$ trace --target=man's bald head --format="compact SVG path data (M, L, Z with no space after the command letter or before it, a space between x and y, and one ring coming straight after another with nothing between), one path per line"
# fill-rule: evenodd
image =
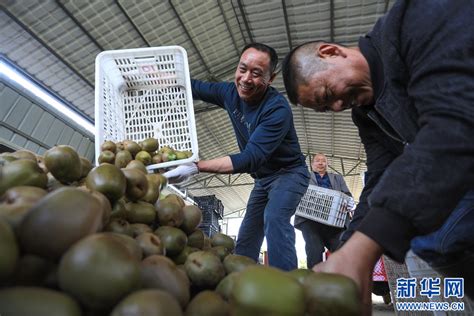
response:
M306 85L313 74L327 69L330 65L320 58L318 52L319 47L326 42L322 41L312 41L301 45L291 50L285 58L282 64L282 71L286 92L291 103L296 104L298 103L297 89L301 85Z

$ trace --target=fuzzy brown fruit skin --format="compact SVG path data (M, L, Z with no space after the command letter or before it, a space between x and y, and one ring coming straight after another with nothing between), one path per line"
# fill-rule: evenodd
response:
M141 151L136 154L135 159L142 162L145 165L150 165L152 161L152 158L149 152L145 151Z
M112 141L105 141L101 146L101 151L110 151L114 153L116 152L117 148L116 144Z
M84 157L80 157L81 165L81 178L85 178L90 171L93 167L91 162L86 158Z
M176 298L183 309L186 306L190 298L190 283L185 273L182 273L170 259L164 256L158 255L153 255L144 259L141 264L141 270L142 286L145 288L152 288L164 290Z
M185 247L187 243L187 237L185 233L179 229L175 227L165 226L161 226L155 230L154 234L156 234L160 239L165 247L167 256L175 256L179 254Z
M159 202L156 209L158 214L158 218L160 225L166 226L179 227L184 222L184 217L183 208L177 204L171 202L165 199Z
M230 307L228 303L217 293L209 290L205 290L196 295L189 303L186 309L185 316L226 316L230 314Z
M126 204L126 218L128 222L133 223L140 223L150 225L154 225L157 217L157 213L154 206L152 204L142 201L135 202L130 202Z
M75 242L88 235L96 232L102 228L103 210L101 202L91 194L80 189L69 187L64 187L56 190L50 193L42 199L30 210L21 223L19 230L19 240L23 250L28 253L55 260L59 259L64 252Z
M0 218L0 276L0 281L2 281L9 277L14 271L19 258L19 248L14 234L12 229L7 222Z
M150 289L148 290L142 290L132 293L121 301L112 311L111 316L142 316L146 315L161 316L179 316L183 315L180 307L176 299L166 292L161 290Z
M124 168L122 171L126 179L126 197L132 201L136 201L144 197L147 192L148 188L148 181L145 175L140 170L134 169L130 169Z
M156 151L157 149L158 151L159 144L157 139L153 138L147 138L141 142L141 146L144 152L145 151L151 153Z
M111 232L115 233L122 234L133 237L133 232L128 221L118 218L112 220L105 226L103 231L106 232Z
M137 160L133 160L129 162L126 167L128 169L135 169L139 170L145 174L145 175L149 173L148 172L145 166L141 161Z
M0 216L9 223L14 232L17 233L23 219L32 207L47 194L47 191L41 188L30 186L18 186L7 190L0 200Z
M256 262L252 259L248 257L240 255L230 254L224 258L223 263L227 274L229 274L233 272L239 272L244 270L249 266L256 265Z
M28 159L34 161L38 162L37 161L36 155L32 152L28 150L18 150L14 152L13 151L12 156L18 159Z
M82 172L81 160L78 154L72 147L65 145L59 145L52 148L45 152L44 157L44 161L46 166L51 174L58 180L63 183L67 183L68 184L78 180L81 178Z
M144 233L153 233L153 231L150 226L145 224L139 223L133 223L129 225L132 232L132 237L136 238L138 236Z
M202 220L202 212L200 208L194 205L186 205L183 209L183 222L180 227L186 234L190 234L201 224Z
M306 308L305 296L305 292L302 285L296 280L285 272L276 268L265 266L256 265L247 268L243 271L239 272L239 276L234 285L231 294L233 305L233 311L235 316L252 315L292 316L304 316ZM346 315L342 313L336 315Z
M308 315L339 315L356 316L361 314L362 308L358 288L353 280L343 275L328 273L313 273L306 277L303 285L307 299L307 309Z
M150 203L154 205L157 201L159 197L160 193L160 185L153 180L153 175L151 174L146 174L146 178L148 182L148 189L144 197L142 197L142 200L148 203Z
M47 316L81 316L82 314L79 304L71 297L65 293L63 293L49 289L36 287L14 287L8 288L0 289L0 313L3 315L24 315Z
M15 186L7 191L1 198L1 203L10 204L8 205L15 204L23 204L21 203L33 204L37 202L47 194L47 191L41 188L36 187L32 186Z
M81 240L68 249L61 259L58 270L58 275L60 288L74 296L77 299L86 307L97 310L108 310L118 303L121 298L140 287L140 263L132 254L118 239L113 236L99 233L91 235Z
M153 255L166 255L164 246L161 241L160 238L151 232L145 232L135 237L135 239L137 243L143 251L143 255L145 258L150 256Z
M124 140L123 143L124 149L130 152L133 158L134 157L135 157L138 152L142 150L139 144L134 141L130 140Z
M86 178L86 184L87 188L100 192L106 196L112 204L116 201L120 199L125 194L126 190L126 180L125 176L121 170L115 166L110 164L103 164L91 170Z
M26 159L18 160L12 161L0 167L0 196L4 193L9 189L18 186L33 186L45 189L47 185L48 181L47 175L43 171L36 162Z
M115 155L115 159L114 163L116 167L121 168L125 168L133 159L133 158L130 152L126 150L124 150L117 152Z
M203 249L204 245L205 236L203 232L199 229L197 229L188 235L188 240L187 245L190 247L198 248L199 249Z
M185 268L188 275L193 285L197 286L199 288L214 289L217 285L225 276L225 270L223 265L219 257L212 253L207 251L197 251L189 254L185 263Z
M114 164L115 160L115 153L107 150L102 152L101 152L98 158L98 160L99 164L106 163Z
M215 290L216 292L222 296L225 300L229 301L231 300L231 296L232 290L234 287L239 277L240 273L238 272L233 272L229 274L228 274L220 281Z
M211 241L212 247L220 246L224 246L226 248L231 252L233 251L235 247L235 243L233 239L230 237L224 234L220 233L216 233L211 237Z

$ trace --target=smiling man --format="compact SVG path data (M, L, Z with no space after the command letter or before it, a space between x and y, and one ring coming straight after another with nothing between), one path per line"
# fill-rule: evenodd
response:
M269 264L284 270L291 270L297 268L297 260L295 246L295 233L290 221L302 196L306 191L309 181L309 174L301 151L294 125L291 108L285 98L277 90L270 86L274 78L278 58L274 49L264 44L253 43L246 46L242 51L235 75L234 83L225 82L213 83L192 80L193 97L219 106L227 111L235 132L240 152L223 157L199 161L194 168L192 166L174 169L182 171L180 175L172 173L180 179L200 171L205 172L226 174L235 173L248 173L256 180L250 196L243 221L239 231L236 247L236 254L247 256L257 261L264 236L267 240Z
M338 44L321 41L306 43L292 50L285 59L282 66L285 85L290 101L318 111L341 111L352 108L352 119L357 127L367 155L366 183L349 229L342 238L348 241L324 263L315 268L318 270L343 273L352 277L363 290L365 302L369 302L370 277L375 263L383 252L401 263L410 247L436 270L445 275L465 278L465 292L474 299L474 235L471 228L474 223L474 89L474 38L472 34L474 2L465 0L453 1L433 0L405 1L396 2L386 16L382 17L368 34L360 39L358 47L346 47Z

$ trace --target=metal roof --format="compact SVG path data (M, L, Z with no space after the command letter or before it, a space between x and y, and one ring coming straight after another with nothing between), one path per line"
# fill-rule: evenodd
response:
M191 77L205 80L232 81L240 50L245 44L254 41L265 43L275 48L281 60L290 48L307 41L318 39L334 41L347 45L355 45L359 37L369 31L379 17L384 14L394 1L386 0L322 0L318 1L290 0L255 1L245 0L166 1L150 0L131 1L121 0L95 0L83 1L61 0L3 0L0 5L0 53L65 100L86 117L94 120L94 64L96 55L104 50L177 45L183 46L187 50ZM365 153L349 112L337 113L318 113L299 107L293 107L294 120L303 153L307 156L307 163L315 153L322 152L328 155L331 171L343 174L354 196L358 196L362 188L361 173L365 172ZM195 108L197 129L201 159L210 159L239 151L227 113L211 105L195 101ZM189 181L186 187L192 195L215 195L224 203L226 215L244 210L252 185L252 178L247 175L220 175L200 174ZM282 79L280 74L272 85L284 93Z

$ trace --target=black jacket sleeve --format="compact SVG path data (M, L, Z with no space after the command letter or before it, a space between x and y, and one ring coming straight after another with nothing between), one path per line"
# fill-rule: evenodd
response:
M403 145L395 141L385 134L367 115L365 109L357 108L352 109L352 118L354 123L358 128L360 137L365 149L367 159L366 163L367 167L367 171L364 178L365 183L356 209L355 209L353 218L348 228L341 237L341 241L346 241L358 227L369 210L368 197L386 169L395 158L403 152Z

